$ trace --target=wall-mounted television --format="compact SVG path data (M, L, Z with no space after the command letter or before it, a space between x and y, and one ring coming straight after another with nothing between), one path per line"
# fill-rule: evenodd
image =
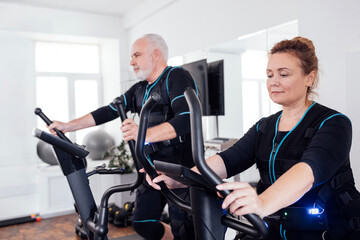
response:
M201 103L202 111L203 116L207 116L210 115L210 110L208 88L208 81L207 66L207 62L205 58L201 60L189 63L182 65L183 68L188 71L197 84L199 92L199 99Z
M209 99L210 111L210 115L224 115L225 113L224 94L224 60L221 60L209 63L208 64L208 87Z
M188 71L195 81L198 87L200 96L199 98L202 106L203 116L220 115L225 115L224 98L224 61L222 60L217 61L209 63L208 64L206 58L198 61L193 62L182 65L183 68Z

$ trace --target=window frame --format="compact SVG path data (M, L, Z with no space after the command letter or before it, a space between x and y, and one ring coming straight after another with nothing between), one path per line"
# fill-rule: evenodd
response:
M69 120L76 119L75 98L75 82L83 80L92 80L97 82L98 107L103 106L103 80L102 67L101 69L102 63L101 46L98 44L90 44L97 46L99 53L99 73L79 73L57 72L38 72L34 64L35 78L36 79L39 77L63 77L67 79L68 87L68 102ZM35 40L34 45L35 47L37 42L44 42L66 44L88 45L90 43L77 43L57 41L53 41ZM76 132L72 132L68 133L70 140L77 142ZM36 49L34 52L34 61L36 61Z

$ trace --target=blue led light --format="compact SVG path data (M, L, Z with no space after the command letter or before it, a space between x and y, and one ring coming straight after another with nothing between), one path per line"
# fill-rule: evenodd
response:
M269 226L265 220L264 222L265 225L268 229L269 227Z
M315 215L321 214L319 209L317 208L309 208L308 210L307 208L308 214Z

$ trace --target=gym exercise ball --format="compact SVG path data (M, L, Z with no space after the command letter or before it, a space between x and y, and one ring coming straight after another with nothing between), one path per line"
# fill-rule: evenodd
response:
M90 132L86 134L84 138L83 143L86 147L85 149L90 152L88 156L88 158L95 160L99 160L103 159L103 157L106 151L110 149L115 144L113 139L109 134L102 130L96 130Z
M57 158L53 150L53 146L41 140L39 140L39 141L37 144L37 154L42 161L51 165L58 165Z

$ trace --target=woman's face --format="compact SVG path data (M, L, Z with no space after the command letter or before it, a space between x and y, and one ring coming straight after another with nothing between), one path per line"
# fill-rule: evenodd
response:
M267 80L267 87L269 95L273 102L281 105L286 107L293 106L302 101L304 104L307 99L307 88L312 85L313 81L313 74L304 75L303 71L301 67L299 59L288 53L276 53L271 55L270 56L266 72L268 77Z

